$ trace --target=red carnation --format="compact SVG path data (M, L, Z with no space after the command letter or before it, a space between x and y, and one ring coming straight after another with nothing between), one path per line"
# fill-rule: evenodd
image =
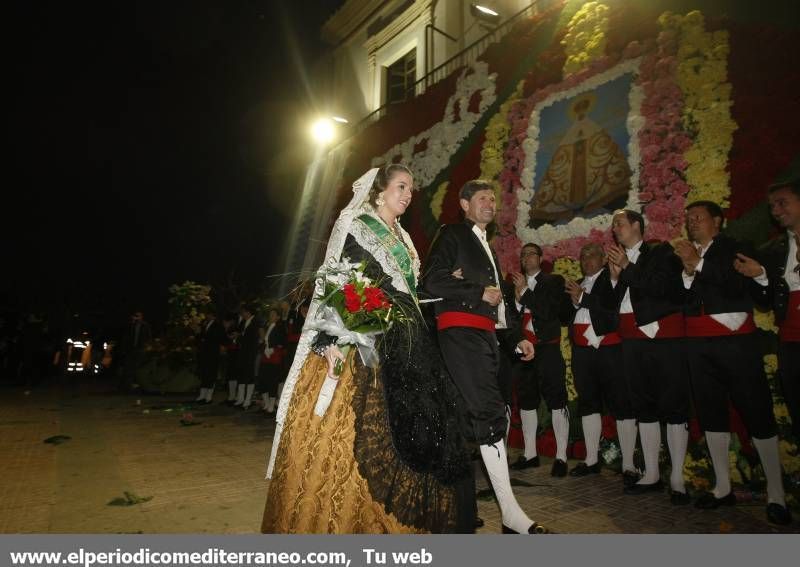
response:
M343 286L343 290L345 298L345 306L348 311L352 313L359 311L361 306L361 297L356 290L354 284L348 283Z

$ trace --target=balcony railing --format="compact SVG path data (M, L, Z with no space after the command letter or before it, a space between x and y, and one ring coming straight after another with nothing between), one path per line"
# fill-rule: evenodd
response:
M425 76L418 80L406 90L406 100L419 96L425 92L427 88L446 78L456 70L474 62L484 53L488 46L501 40L521 18L534 14L541 0L536 0L500 24L455 55L429 72ZM393 103L386 103L355 124L350 135L356 135L385 116L389 113Z

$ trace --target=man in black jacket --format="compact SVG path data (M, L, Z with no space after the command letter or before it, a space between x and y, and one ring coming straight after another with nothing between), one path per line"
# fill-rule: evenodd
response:
M442 226L433 242L423 271L422 288L431 295L443 299L435 303L439 345L448 370L460 393L464 412L464 433L467 440L477 443L501 510L504 533L541 533L544 528L530 520L518 504L511 489L505 446L503 440L506 430L505 404L497 380L499 361L497 330L507 328L515 332L516 343L526 360L533 358L533 345L523 338L519 323L513 320L513 313L504 302L498 261L487 240L486 227L494 218L496 210L494 188L489 181L474 180L466 183L459 192L460 205L465 215L465 223Z
M234 406L247 410L251 403L259 368L261 354L260 343L260 333L255 317L256 307L248 305L241 307L241 313L243 321L242 332L239 338L238 362L239 366L239 379L236 402Z
M779 372L784 398L790 415L794 434L800 438L800 200L800 178L774 185L769 188L768 201L772 215L785 231L761 247L754 259L739 253L734 266L739 273L751 278L761 285L756 288L755 300L763 307L773 309L776 322L779 327L779 339L778 356Z
M619 314L617 295L611 282L606 255L601 245L596 243L589 243L580 250L580 263L584 277L580 282L566 281L566 290L570 297L573 308L571 331L572 347L572 367L586 449L586 459L569 472L571 476L579 477L600 473L599 448L602 429L601 415L604 403L615 418L622 456L622 472L636 475L633 457L636 439L636 424L631 406L624 374L619 371L619 363L622 358L621 338L618 332Z
M668 243L652 244L643 241L644 219L637 211L621 210L613 215L612 230L617 244L609 247L609 270L620 300L620 334L622 338L623 361L633 412L639 423L639 431L645 463L644 476L632 485L626 476L625 493L635 495L662 490L659 467L661 440L661 422L667 423L667 443L672 464L670 501L675 505L684 505L690 502L683 478L683 468L688 442L689 387L683 348L684 324L682 310L681 264Z
M569 436L569 422L567 412L566 368L561 349L561 317L567 308L563 276L544 273L541 269L542 250L537 244L529 243L521 247L520 262L523 273L514 273L512 277L515 289L515 308L521 313L524 336L536 347L536 357L529 362L519 361L512 367L518 387L520 414L525 445L524 454L511 467L516 470L540 466L536 448L536 433L538 425L538 409L541 399L540 390L551 413L556 443L556 455L551 470L551 476L564 477L567 473L566 453Z
M198 375L201 385L199 396L195 401L207 403L211 403L218 374L221 356L228 338L222 324L213 312L208 314L202 324L198 338L198 348L197 355Z
M697 508L710 509L737 503L730 484L728 455L730 438L728 404L730 400L741 416L759 454L767 482L767 518L771 523L790 524L791 515L785 501L772 398L765 374L752 313L752 287L759 284L735 271L734 263L739 253L746 252L737 241L720 234L724 218L721 208L712 201L696 201L686 207L686 228L690 241L678 241L675 250L683 265L683 280L686 293L686 311L687 353L696 412L706 438L716 478L715 489L701 496L695 503Z

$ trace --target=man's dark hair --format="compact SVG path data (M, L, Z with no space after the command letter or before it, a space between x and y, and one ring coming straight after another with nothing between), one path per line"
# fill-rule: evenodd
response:
M712 218L720 218L720 223L719 227L721 230L724 225L725 219L722 208L717 204L711 201L703 200L695 201L689 204L685 207L685 211L688 211L693 208L702 207L709 213Z
M621 209L614 212L614 215L621 214L625 215L629 223L633 224L635 222L639 223L640 230L640 234L644 237L645 225L645 221L643 215L639 212L628 209Z
M522 251L526 248L534 248L536 252L539 256L542 256L543 252L541 248L538 244L534 243L527 243L521 247L521 253L522 255Z
M772 194L778 190L787 189L791 191L796 197L800 198L800 178L793 178L773 184L768 187L768 194Z
M487 190L494 191L494 185L490 180L476 179L465 182L459 192L459 199L471 200L473 195L482 190Z

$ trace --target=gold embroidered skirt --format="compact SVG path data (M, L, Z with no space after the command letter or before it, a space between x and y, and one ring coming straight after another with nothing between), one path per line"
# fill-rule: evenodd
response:
M456 530L457 518L463 518L465 510L460 509L455 486L440 483L430 472L416 472L403 463L393 445L380 373L364 367L353 350L349 356L330 405L323 419L313 414L313 410L327 371L326 359L311 353L301 371L286 418L266 502L261 531L265 533L424 533Z

